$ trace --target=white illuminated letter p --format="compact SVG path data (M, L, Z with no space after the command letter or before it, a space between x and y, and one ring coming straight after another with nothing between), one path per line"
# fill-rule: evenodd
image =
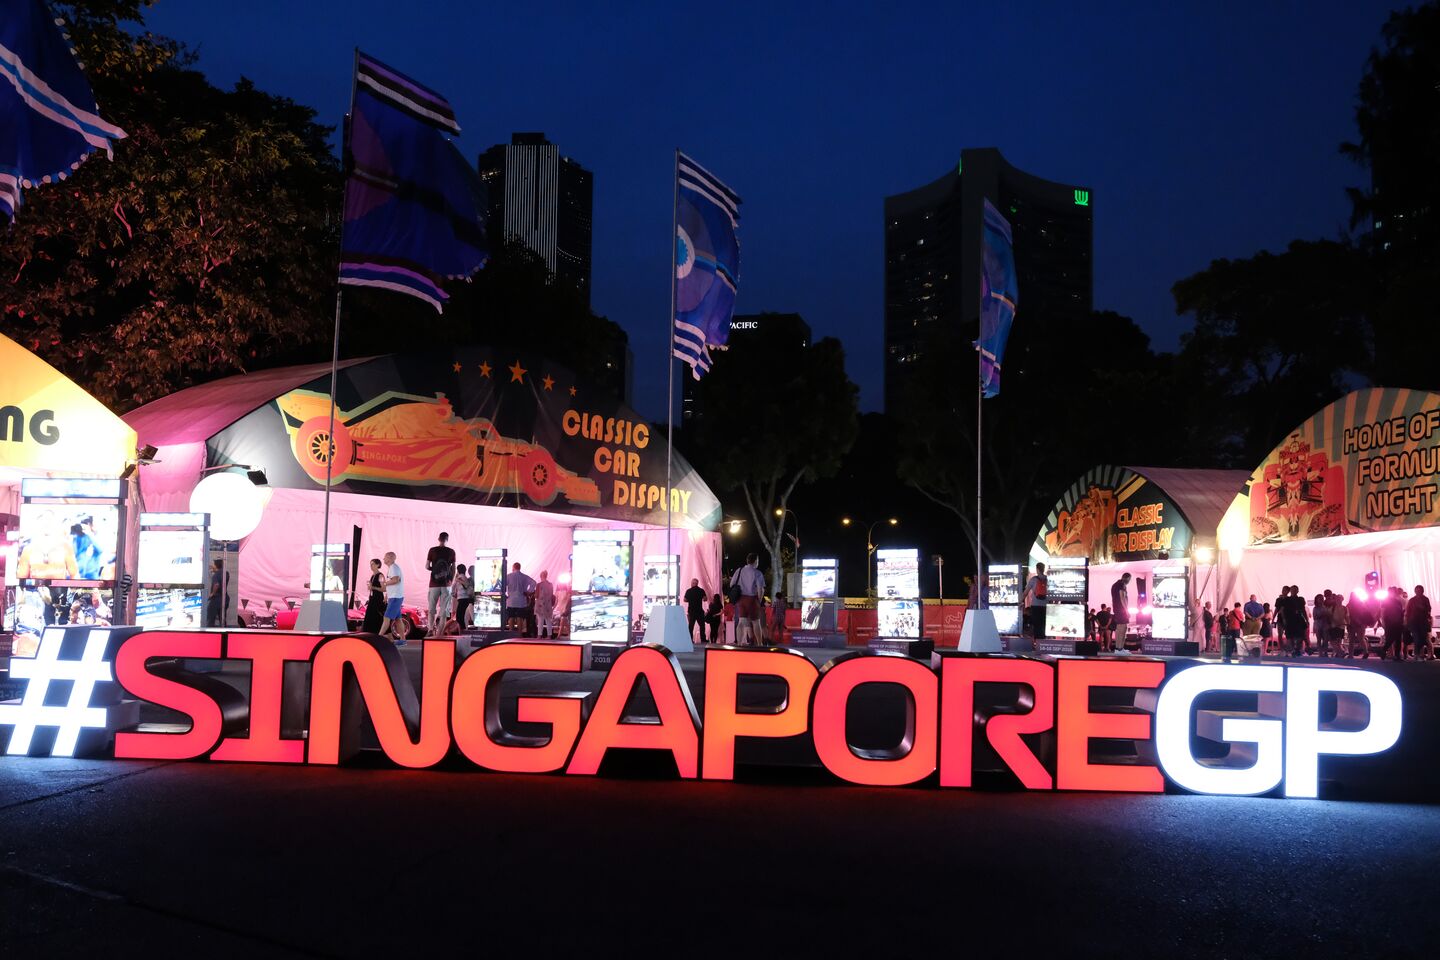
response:
M1402 701L1398 686L1386 676L1365 670L1303 667L1286 668L1286 796L1314 798L1318 793L1318 755L1364 755L1382 752L1396 743L1401 731ZM1335 723L1328 729L1321 729L1319 721L1319 698L1322 691L1334 692L1342 698ZM1368 718L1362 726L1346 729L1360 721L1354 694L1368 701Z

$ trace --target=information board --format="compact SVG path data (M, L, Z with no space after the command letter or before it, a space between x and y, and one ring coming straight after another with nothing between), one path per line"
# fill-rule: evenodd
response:
M1021 593L1020 568L1018 564L992 564L987 567L987 585L986 589L987 605L991 607L1002 606L1018 607Z
M1183 640L1188 638L1189 569L1182 565L1167 565L1154 567L1151 595L1152 616L1151 635L1157 639Z
M1088 559L1083 557L1052 557L1046 564L1047 586L1047 605L1078 604L1084 605L1088 603Z
M919 550L912 548L878 549L876 553L877 560L876 573L876 597L882 599L920 599L919 564Z
M157 587L178 586L204 587L206 583L207 530L206 515L193 513L157 513L145 512L140 514L138 546L137 584Z

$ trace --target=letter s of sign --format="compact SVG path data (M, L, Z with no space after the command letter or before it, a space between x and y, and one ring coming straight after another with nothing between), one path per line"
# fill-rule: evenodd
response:
M58 426L54 423L55 411L48 409L43 409L35 412L30 419L29 426L29 432L32 439L42 445L52 445L58 442L60 436Z

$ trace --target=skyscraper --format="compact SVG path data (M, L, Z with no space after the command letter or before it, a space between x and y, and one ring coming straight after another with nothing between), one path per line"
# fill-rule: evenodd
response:
M489 192L489 222L491 235L518 240L538 255L556 277L576 287L589 304L591 281L591 250L593 187L593 175L571 158L561 155L556 145L549 142L543 133L513 133L510 144L497 144L479 155L478 171Z
M768 348L787 352L804 349L810 345L812 334L809 324L798 314L765 312L756 314L735 315L732 320L729 343L733 345L740 342L757 341L764 343ZM680 378L682 398L680 427L685 428L694 425L704 414L697 381L689 373L689 368L681 366L676 374ZM717 351L713 360L718 365L727 362L726 351Z
M1019 290L1018 325L1035 316L1083 320L1092 310L1093 293L1091 192L1087 189L1045 180L1011 166L996 148L964 149L956 169L915 190L885 198L885 409L896 412L908 370L920 359L931 336L951 324L972 338L978 326L984 201L988 199L1011 224Z

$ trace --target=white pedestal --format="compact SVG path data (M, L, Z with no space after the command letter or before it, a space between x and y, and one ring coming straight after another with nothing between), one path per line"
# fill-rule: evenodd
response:
M689 633L685 611L681 606L670 604L657 604L650 607L648 624L644 637L644 643L657 643L676 653L689 653L694 651L693 639Z
M967 610L963 620L962 629L958 649L963 652L982 653L1001 653L1002 648L998 631L992 611L988 609Z
M347 632L348 628L344 607L341 602L333 600L307 600L302 603L298 612L295 626L295 630L340 633Z

